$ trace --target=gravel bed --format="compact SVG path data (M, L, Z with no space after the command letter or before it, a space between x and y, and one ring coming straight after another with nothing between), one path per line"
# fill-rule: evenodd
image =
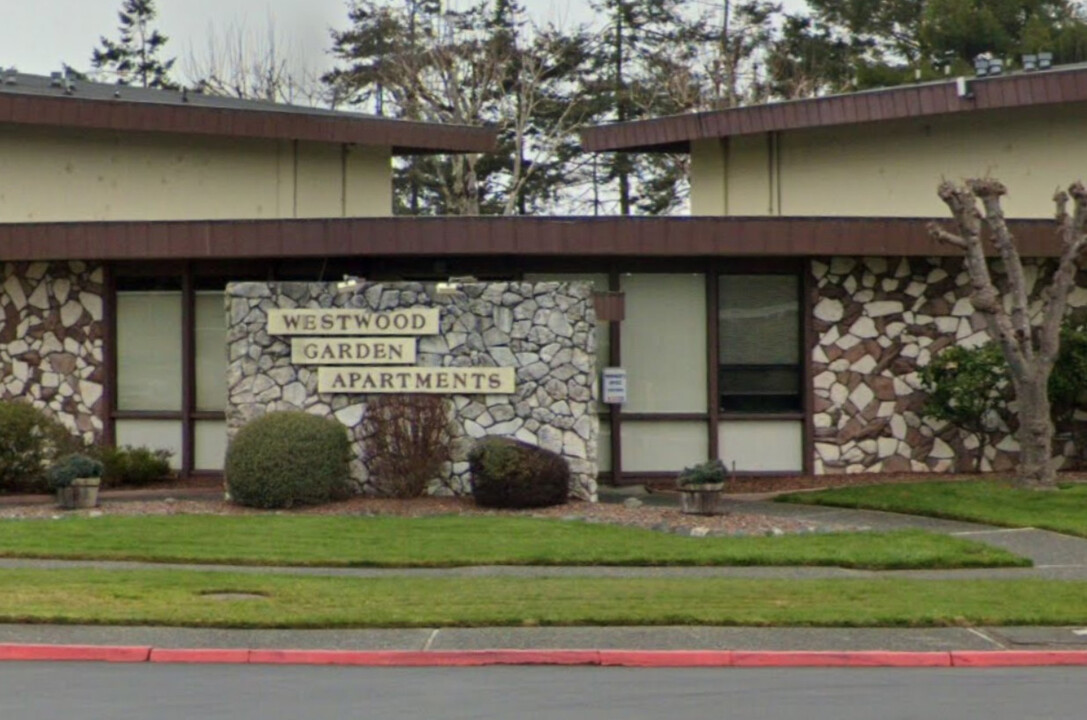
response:
M0 519L55 519L80 516L84 517L201 514L224 515L250 515L273 514L372 516L391 515L414 517L441 515L522 516L621 525L694 536L723 535L774 535L851 530L858 529L844 525L801 521L730 510L721 515L707 516L685 515L675 508L644 505L605 503L572 502L563 506L521 511L479 509L470 499L426 497L409 500L357 498L326 505L287 511L265 511L242 507L219 499L199 499L103 500L98 508L90 510L61 511L51 504L16 505L0 506ZM742 503L733 504L742 508Z

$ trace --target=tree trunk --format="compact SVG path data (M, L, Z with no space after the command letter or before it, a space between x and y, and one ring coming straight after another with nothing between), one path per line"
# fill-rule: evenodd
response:
M1056 462L1052 455L1052 447L1054 432L1047 389L1049 373L1036 366L1027 376L1018 380L1016 391L1016 396L1019 406L1018 416L1020 424L1016 434L1020 449L1020 461L1018 465L1016 482L1021 486L1032 488L1052 488L1056 486Z

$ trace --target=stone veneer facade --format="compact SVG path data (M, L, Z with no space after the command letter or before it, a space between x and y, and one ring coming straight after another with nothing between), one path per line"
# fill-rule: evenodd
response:
M351 474L362 492L370 490L362 454L361 420L365 413L366 395L318 394L316 366L291 365L289 337L267 335L267 310L275 308L359 308L374 311L416 307L439 307L441 335L419 337L417 366L448 367L496 366L516 368L516 393L512 395L455 395L449 396L459 434L454 462L432 486L430 492L464 494L470 491L466 453L473 440L487 435L511 436L559 453L567 460L573 474L571 496L592 500L596 498L598 424L595 407L595 315L591 287L589 283L469 283L452 295L436 295L433 286L410 282L361 284L352 291L338 293L335 283L231 283L226 290L229 400L226 413L229 438L249 420L269 411L298 410L336 418L348 428L356 451Z
M2 291L0 295L0 312L3 316L0 328L0 369L3 379L1 396L6 400L21 399L48 411L88 443L98 442L104 428L102 416L104 383L103 271L101 267L78 261L65 262L4 263L2 267Z
M811 357L814 400L814 468L816 473L932 471L971 470L978 440L924 414L925 393L921 390L918 370L942 349L954 343L972 346L989 341L985 318L971 306L969 279L960 258L835 258L811 263L817 291L813 306L815 342ZM983 470L1005 470L1015 466L1018 446L1008 427L1002 427L984 452ZM1087 307L1087 288L1077 287L1070 298L1071 308ZM1038 278L1038 265L1024 267L1032 287ZM1056 448L1069 456L1073 447ZM1041 303L1036 299L1031 310L1037 310Z

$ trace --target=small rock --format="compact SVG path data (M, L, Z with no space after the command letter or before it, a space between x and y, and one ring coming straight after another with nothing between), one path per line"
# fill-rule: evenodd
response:
M639 499L634 497L630 497L623 501L623 506L627 508L638 508L642 507L644 503Z
M690 533L690 537L707 537L710 533L710 529L706 527L702 526L691 528Z
M91 518L96 518L101 517L105 514L100 510L91 510L87 516Z

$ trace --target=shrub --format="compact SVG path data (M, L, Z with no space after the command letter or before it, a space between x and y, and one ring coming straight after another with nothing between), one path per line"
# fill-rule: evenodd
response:
M677 479L677 485L681 487L686 486L696 486L722 484L726 481L727 470L721 460L712 460L688 467L681 471Z
M920 371L922 387L928 395L925 407L926 414L954 425L964 432L975 435L979 441L975 456L975 470L979 472L988 436L999 428L1001 419L1006 416L1010 390L1010 381L1002 351L996 343L991 342L978 347L949 346Z
M287 508L295 505L324 503L348 495L349 466L351 451L346 429L335 420L297 411L270 413L249 423L238 431L226 453L224 472L227 485L235 503L260 508Z
M23 492L49 492L49 486L45 477L46 468L58 458L81 449L81 442L63 425L44 411L24 402L14 401L0 401L0 490Z
M58 489L69 487L75 479L82 478L101 477L103 468L100 462L84 454L78 453L71 453L60 458L50 466L47 472L47 479L51 488Z
M126 445L122 447L101 446L94 449L92 454L103 464L102 481L104 486L112 487L119 486L142 486L164 478L171 474L169 460L172 454L169 450L160 449L154 450L145 446L134 447Z
M557 454L523 442L507 438L488 437L477 443L469 453L473 497L480 506L502 508L527 508L551 506L567 502L570 482L570 471L565 461Z
M366 415L363 420L364 452L371 481L379 494L401 498L417 497L423 494L429 481L437 477L443 464L452 460L453 432L449 416L448 401L440 397L428 395L382 395L368 402Z

